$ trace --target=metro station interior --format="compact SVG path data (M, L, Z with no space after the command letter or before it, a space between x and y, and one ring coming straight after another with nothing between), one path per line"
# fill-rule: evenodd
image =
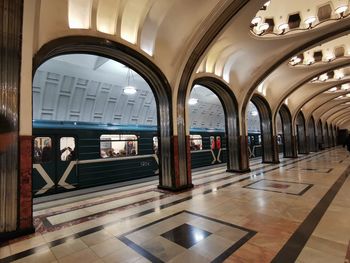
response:
M15 262L202 262L350 262L350 37L350 0L344 0L101 0L0 0L0 263Z

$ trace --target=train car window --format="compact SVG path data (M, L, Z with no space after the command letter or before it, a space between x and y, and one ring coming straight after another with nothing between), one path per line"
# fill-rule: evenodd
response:
M158 137L154 136L156 137L153 137L153 152L154 154L158 154Z
M248 143L250 146L251 142L251 138L252 137L248 136Z
M118 134L113 134L111 135L101 135L100 138L100 156L103 158L118 157L122 157L133 156L138 154L138 139L136 135L128 135L122 134L116 135Z
M190 149L191 151L195 151L202 150L202 136L200 135L190 135Z
M33 162L36 163L44 163L52 161L52 141L50 137L37 137L34 139L33 158Z
M221 136L216 136L216 147L217 149L221 149Z
M61 161L69 161L76 160L75 142L75 138L73 137L61 137L60 140L60 157Z
M260 146L261 143L261 135L258 135L258 142Z

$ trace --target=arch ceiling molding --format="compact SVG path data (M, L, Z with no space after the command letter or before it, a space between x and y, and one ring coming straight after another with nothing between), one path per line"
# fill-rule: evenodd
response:
M310 68L303 67L299 68L289 66L287 62L282 64L264 80L264 87L267 99L271 105L272 108L276 111L294 91L299 90L306 90L304 88L305 84L309 82L316 77L329 72L331 70L336 69L340 71L342 67L349 65L350 61L350 57L345 59L337 60L331 63L323 64ZM333 80L327 80L327 82L331 82ZM321 84L325 81L321 81L320 84ZM283 81L279 80L283 79ZM289 98L288 101L289 104Z
M222 78L231 85L239 101L243 101L243 105L248 102L254 90L264 81L266 98L271 98L274 103L276 98L280 100L289 88L291 83L295 84L296 80L300 79L301 70L295 70L295 73L291 73L295 67L291 67L288 63L290 59L297 53L346 34L348 26L350 25L350 19L346 18L331 24L327 24L319 28L291 36L265 39L257 38L249 33L249 26L251 19L257 12L264 3L264 1L254 1L248 3L240 12L239 16L235 17L220 35L218 39L214 41L206 53L197 69L197 73L212 73ZM280 78L290 82L281 88ZM273 81L274 75L277 82L274 87L269 87ZM278 2L283 2L283 5L288 6L288 1L275 1ZM304 71L306 77L311 69L308 69ZM326 70L330 66L324 65L320 65ZM294 1L290 1L290 5L294 5ZM284 73L287 77L281 77ZM331 63L338 63L336 60ZM274 104L270 105L274 108Z
M340 93L343 91L341 87L348 88L348 80L342 80L335 83L322 83L318 84L306 83L300 88L294 91L287 99L289 108L293 116L296 115L299 110L307 103L314 98L315 98L324 93ZM332 90L337 89L334 91Z
M202 27L209 21L213 21L212 17L219 14L227 2L223 0L203 0L199 6L196 0L172 0L166 1L156 0L76 0L58 1L42 0L39 5L37 32L38 36L34 41L37 45L34 51L47 42L60 36L75 35L93 35L121 42L149 56L160 68L173 85L187 53L192 49L188 48L195 43L194 39L199 36L208 27ZM350 23L348 18L341 19L332 24L326 23L312 30L286 37L282 37L263 39L255 37L248 31L251 20L259 11L266 1L262 0L248 2L230 22L208 48L202 60L198 65L197 71L213 73L228 81L242 107L248 102L255 88L264 80L264 93L273 107L272 101L284 101L284 95L290 86L289 84L284 87L271 85L274 75L281 79L283 67L292 70L288 62L294 55L307 50L324 42L330 41L345 35ZM306 6L303 2L299 9L299 1L272 1L269 8L273 8L274 2L283 2L283 10L279 11L282 17L293 12L289 8L301 10ZM322 5L324 1L318 0L311 0L306 4L310 6L310 12ZM348 59L344 52L345 57L318 66L316 62L312 67L326 69L328 64L333 64ZM287 71L285 81L295 84L297 77L293 79L292 71ZM341 1L332 0L331 6L333 10ZM300 79L305 78L300 71L295 71L295 75ZM342 40L333 44L337 47Z
M335 99L340 95L336 94L323 94L323 97L316 100L311 101L303 107L303 112L307 114L304 115L307 115L307 120L312 115L314 116L315 120L319 120L322 116L324 114L330 110L328 109L330 109L345 102L346 101L342 100Z
M224 8L228 1L220 0L201 0L200 6L197 0L85 0L69 0L63 1L41 0L39 10L39 17L37 27L38 36L36 50L49 41L66 35L87 35L100 37L123 43L142 53L147 54L168 78L170 82L176 75L184 57L188 49L196 35L198 28L200 28L217 13Z

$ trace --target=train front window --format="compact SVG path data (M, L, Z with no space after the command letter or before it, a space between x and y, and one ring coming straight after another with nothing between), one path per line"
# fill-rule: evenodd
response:
M75 144L75 138L73 137L61 137L60 140L60 157L61 161L69 161L74 160L76 159Z
M100 156L103 158L109 158L133 156L138 154L138 139L136 135L114 134L110 135L101 135L100 138Z
M200 135L190 135L190 149L191 151L195 151L202 150L202 136Z
M34 139L33 156L33 162L36 163L46 163L52 161L52 141L50 137L37 137Z

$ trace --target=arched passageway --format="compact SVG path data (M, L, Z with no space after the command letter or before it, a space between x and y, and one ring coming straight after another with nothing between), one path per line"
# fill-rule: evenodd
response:
M145 117L144 122L150 124L149 126L155 125L155 129L157 145L157 150L158 156L154 158L159 165L159 187L168 189L172 189L176 188L176 182L173 171L174 164L173 153L173 145L171 141L172 132L171 109L171 90L166 78L160 70L150 61L144 56L121 44L110 41L105 41L95 37L66 37L49 42L41 48L34 58L33 75L35 74L41 65L53 58L69 54L90 54L98 57L93 64L89 65L96 74L96 79L91 79L77 78L74 80L62 77L58 99L65 100L72 106L68 115L73 116L71 120L81 121L85 121L84 117L80 119L77 108L82 109L78 99L74 101L75 97L79 99L81 95L85 100L86 104L92 104L93 112L93 119L103 123L104 120L113 120L112 124L119 124L123 118L128 118L128 122L121 123L125 125L132 124L137 124L140 120L138 114L144 110L143 106L151 110L153 102L156 112L152 113L152 118ZM144 101L142 107L136 109L135 104L135 100L121 99L117 106L125 104L125 112L117 114L118 109L112 107L118 100L118 93L114 87L119 85L115 83L104 83L105 77L96 71L107 67L111 76L115 77L116 83L121 79L126 80L128 85L134 81L136 85L140 85L140 78L148 86L155 96L147 102L147 92L139 87L140 95L140 101ZM115 73L115 68L117 64L122 64L121 69L127 74L122 77ZM47 78L52 78L48 82L54 83L56 78L61 77L54 73L52 74L47 74ZM148 149L140 149L142 143L138 142L139 146L138 152L145 155ZM70 94L70 84L74 89L75 94ZM153 151L152 142L148 146L151 154ZM49 89L59 88L59 86L52 84ZM142 162L139 165L149 166L149 162ZM96 94L96 90L100 91L99 97ZM123 134L132 134L129 132L124 131ZM33 93L35 94L35 86L33 86ZM90 151L100 151L97 148ZM139 79L135 76L136 72L139 76ZM126 127L126 129L134 129L131 127ZM129 117L122 116L124 113ZM101 143L107 147L105 142ZM115 141L113 137L110 141ZM78 63L84 63L83 60ZM71 96L73 98L67 100ZM99 107L95 107L98 103ZM107 114L111 114L110 118ZM114 126L111 129L113 132Z
M277 141L278 153L284 153L283 135L283 126L282 122L281 115L278 113L276 117L276 127Z
M244 157L239 148L239 132L238 111L238 107L236 99L231 89L225 84L219 80L211 77L203 77L195 80L193 89L192 89L190 98L193 102L198 101L198 104L193 107L189 104L191 128L198 128L203 127L211 130L219 128L219 131L223 132L223 135L207 133L210 144L210 149L207 149L211 152L212 160L217 164L219 159L221 162L220 155L225 155L225 161L227 161L227 171L234 172L244 172L242 164ZM202 121L198 119L194 113L204 112ZM207 103L208 105L203 107L201 108L201 103ZM208 107L214 107L211 111ZM192 156L192 162L194 159L192 154ZM197 164L193 164L194 168Z
M329 146L330 148L330 140L328 126L327 122L325 122L323 130L324 138L324 147L328 148Z
M249 102L247 108L246 119L248 134L248 151L249 159L256 158L261 158L263 154L262 149L261 127L261 123L258 110L257 109L255 105L251 102Z
M309 151L312 152L316 152L318 151L317 144L317 140L316 131L315 122L313 117L311 117L308 124L308 143Z
M254 94L250 101L255 105L258 112L259 117L260 121L261 144L262 160L265 163L279 163L278 159L277 138L273 135L272 124L272 115L271 110L267 101L260 95ZM249 131L249 126L248 129Z
M329 133L329 147L333 147L334 145L333 129L332 124L331 123L328 127Z
M297 116L296 123L296 133L298 152L300 154L307 154L308 152L307 147L307 143L306 130L304 114L300 111Z
M323 129L322 121L320 119L317 123L317 146L319 150L323 150L324 146L324 142Z
M280 108L279 113L281 119L283 131L283 149L284 157L287 158L296 158L295 141L292 134L292 119L291 114L288 108L284 103Z

